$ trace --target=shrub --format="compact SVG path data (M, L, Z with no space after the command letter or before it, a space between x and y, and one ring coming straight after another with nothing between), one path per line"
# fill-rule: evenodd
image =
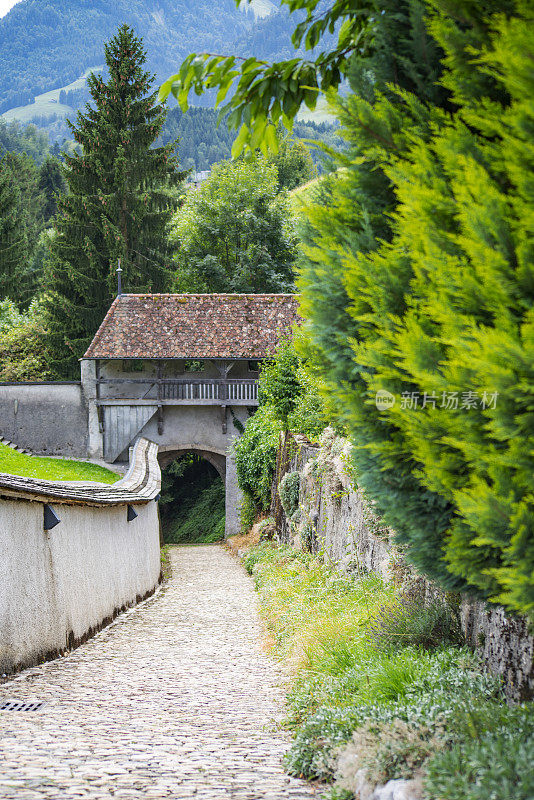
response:
M294 741L284 760L286 768L290 774L312 779L328 780L333 778L335 769L335 762L334 753L337 748L348 741L359 722L358 714L352 708L346 709L337 709L322 707L302 723L297 730Z
M270 507L272 481L273 481L279 437L283 427L274 410L271 406L261 406L254 415L247 421L244 433L234 444L234 453L239 486L248 496L253 499L258 509L266 510Z
M28 311L20 315L10 301L4 301L0 307L0 381L46 380L53 376L50 369L50 357L47 348L48 344L47 333L43 310L38 301L33 301Z
M426 605L417 599L401 596L394 603L382 606L370 627L370 635L376 646L382 650L403 648L411 645L430 650L446 644L463 644L463 639L458 614L444 602L435 600Z
M493 705L485 708L482 716L486 718L476 720L476 711L464 716L465 728L471 729L471 737L467 736L447 750L438 750L427 766L427 776L424 783L429 800L444 798L448 800L530 800L534 795L534 717L532 703L515 708L497 708ZM482 730L477 730L477 722L482 724Z
M270 540L273 539L276 532L276 526L275 521L273 517L266 517L259 522L257 528L258 532L260 535L260 541Z
M288 519L292 517L298 509L299 503L300 475L296 471L285 474L279 484L278 491L283 509Z
M309 364L301 360L296 373L300 389L296 397L293 409L288 415L287 422L289 430L304 435L312 442L316 442L329 423L329 416L320 393L320 380L309 371Z
M254 500L248 492L244 492L242 498L239 508L240 527L242 533L246 533L253 527L257 513L257 509Z
M418 668L415 650L409 655L415 667L411 673L409 669L403 671L401 664L393 685L395 692L387 688L382 697L376 696L373 702L357 702L366 697L373 698L374 687L379 688L381 674L387 675L387 662L377 664L374 676L372 662L363 663L359 665L360 681L354 694L342 698L343 706L322 705L298 723L294 742L287 755L287 764L292 774L302 774L307 777L329 779L334 775L337 748L350 740L354 731L367 724L373 729L373 725L390 726L399 719L411 728L428 728L428 736L442 736L443 729L454 731L457 719L468 712L474 706L492 699L501 699L499 680L480 671L476 660L468 651L451 648L428 656ZM330 698L340 702L339 686L330 692ZM385 760L391 757L384 753Z
M354 732L350 741L340 752L337 759L336 777L341 787L356 792L357 788L356 773L361 769L365 770L367 780L374 785L383 784L392 779L411 779L438 749L442 749L448 737L444 729L438 726L411 725L400 719L395 719L389 724L370 722L363 725Z
M292 343L284 339L279 345L274 359L266 361L262 364L259 386L259 399L261 404L268 405L274 409L277 417L282 421L285 429L287 428L288 415L294 410L298 395L303 391L297 376L299 360Z
M298 355L296 350L297 346L305 355L305 345L300 343L300 334L296 332L297 342L282 340L273 359L263 364L259 383L259 393L260 403L272 406L278 418L282 421L284 428L306 436L315 442L328 424L327 412L320 394L320 379L311 373L307 359Z

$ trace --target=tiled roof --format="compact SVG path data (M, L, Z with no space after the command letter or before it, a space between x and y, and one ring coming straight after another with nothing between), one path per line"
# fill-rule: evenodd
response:
M230 358L258 359L271 355L282 335L290 333L291 326L298 320L296 296L284 294L124 294L115 299L86 353L85 358L111 359Z

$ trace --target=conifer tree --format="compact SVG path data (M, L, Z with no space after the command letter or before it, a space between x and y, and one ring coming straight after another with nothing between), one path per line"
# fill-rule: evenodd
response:
M519 612L534 615L534 508L532 490L534 428L532 423L534 270L532 239L532 132L534 120L531 56L534 40L529 2L478 4L465 0L453 18L442 0L431 0L435 9L428 26L445 53L442 86L448 90L453 114L420 103L411 93L384 94L367 107L361 98L350 98L345 105L343 121L352 146L348 169L332 181L328 205L313 208L307 260L301 278L310 339L339 413L352 435L357 479L405 546L410 560L449 589L463 589ZM365 178L368 165L374 163L391 199L381 238ZM377 409L376 396L383 389L395 396L395 405Z
M43 224L42 214L44 203L44 197L39 187L39 172L32 157L24 153L9 152L5 154L0 164L0 197L0 241L0 294L2 298L8 297L20 307L27 307L32 299L41 276L35 273L32 256Z
M18 187L13 183L11 170L5 156L0 162L0 299L18 300L18 282L20 270L24 260L26 249L24 235L18 223L17 211L19 206L18 198L19 194Z
M57 211L57 205L58 197L62 195L66 189L65 179L62 170L62 166L60 161L56 156L49 155L40 167L39 180L39 188L44 194L45 202L43 210L43 221L45 226L50 224Z
M154 77L144 70L146 54L141 41L125 24L104 48L109 77L107 82L101 74L90 74L88 81L92 101L71 125L73 135L83 152L65 156L68 192L59 202L55 237L47 269L49 331L55 371L60 375L75 375L77 362L100 324L116 292L116 269L120 258L124 285L128 291L166 291L170 276L166 265L168 253L166 226L177 204L177 186L184 176L176 171L175 142L160 148L152 147L161 130L166 115L151 91Z

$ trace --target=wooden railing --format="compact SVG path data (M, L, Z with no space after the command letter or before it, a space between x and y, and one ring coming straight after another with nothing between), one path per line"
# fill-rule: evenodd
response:
M253 380L202 380L197 379L193 380L163 380L161 384L161 399L194 400L242 401L257 401L257 382Z
M258 401L258 380L250 379L170 379L162 378L142 379L102 378L97 382L101 385L121 387L117 399L127 400L124 391L125 386L131 385L133 397L129 399L177 402L189 403L194 404L196 400L201 404L207 403L229 405L236 403L256 405ZM114 399L113 392L107 391L105 396L100 395L102 402Z

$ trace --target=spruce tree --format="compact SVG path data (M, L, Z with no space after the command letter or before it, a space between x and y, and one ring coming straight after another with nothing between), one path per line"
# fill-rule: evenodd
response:
M24 153L9 152L5 155L0 163L0 229L0 287L1 297L8 297L20 307L27 307L35 292L41 276L35 273L32 256L43 224L42 214L44 205L44 197L39 187L39 172L32 157Z
M26 251L26 246L24 234L18 223L19 191L12 178L12 173L6 157L0 161L0 299L8 298L15 301L19 300L18 293L18 282L20 275L20 270L24 262Z
M61 161L56 156L48 156L40 167L39 182L39 189L43 192L45 201L43 212L43 222L45 226L50 224L57 211L57 207L58 197L62 195L66 189L65 179L63 174Z
M163 147L153 147L165 120L165 114L151 89L155 77L144 70L146 54L141 41L125 24L104 48L109 78L107 82L101 74L91 74L87 80L92 101L70 126L75 140L83 152L65 156L68 193L59 201L55 237L47 269L49 331L55 371L60 376L76 375L77 363L101 322L116 292L116 269L120 258L124 285L128 291L166 291L171 277L167 267L168 249L166 227L177 204L177 187L184 175L176 171L175 142Z

